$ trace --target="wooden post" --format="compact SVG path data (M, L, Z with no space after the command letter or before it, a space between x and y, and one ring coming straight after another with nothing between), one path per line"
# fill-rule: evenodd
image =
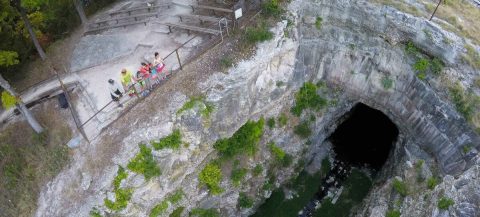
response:
M430 22L432 20L437 10L442 2L442 0L439 0L439 1L436 7L429 20Z
M183 69L180 58L178 53L178 49L175 50L177 58L179 64L180 70L184 70Z

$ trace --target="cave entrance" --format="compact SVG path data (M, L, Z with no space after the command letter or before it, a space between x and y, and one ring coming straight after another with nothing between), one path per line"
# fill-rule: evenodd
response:
M385 114L362 103L359 103L353 107L345 121L339 125L333 134L329 138L333 145L333 149L336 155L336 159L350 164L353 166L367 166L377 171L381 169L388 157L391 149L398 136L399 132L396 126Z

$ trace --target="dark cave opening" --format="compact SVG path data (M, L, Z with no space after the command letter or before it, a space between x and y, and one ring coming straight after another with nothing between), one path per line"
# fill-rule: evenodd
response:
M333 134L329 138L333 145L333 149L336 155L336 159L350 164L353 166L367 166L377 171L381 169L388 157L391 149L398 136L399 132L396 126L385 114L362 103L359 103L353 107L345 121L339 125Z

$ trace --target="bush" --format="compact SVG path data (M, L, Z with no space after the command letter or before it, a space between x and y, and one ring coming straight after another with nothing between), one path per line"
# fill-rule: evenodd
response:
M192 109L198 104L204 104L205 106L206 107L202 107L200 110L201 115L205 118L209 118L211 113L214 109L215 108L212 103L210 103L206 101L204 96L194 96L190 98L176 113L178 115L184 112L185 111Z
M419 53L419 49L416 47L412 41L410 41L406 44L406 48L405 49L408 54L415 55Z
M381 81L384 88L384 89L388 90L388 89L392 88L393 84L393 80L391 79L387 76L383 77Z
M169 135L159 140L159 142L152 142L152 146L153 146L155 150L158 150L166 148L177 149L179 149L182 142L181 139L181 134L179 129L176 129Z
M238 202L239 207L242 208L250 208L252 207L254 202L253 199L252 199L245 194L246 193L241 192L239 195Z
M293 160L293 157L290 155L288 154L287 153L281 162L281 164L283 167L287 167L290 166Z
M149 217L156 217L158 216L167 210L169 205L168 202L169 201L164 200L155 206L151 211L149 215Z
M211 194L215 195L219 194L223 192L223 190L219 185L219 184L222 179L222 174L220 168L217 164L213 163L208 163L205 167L200 173L199 175L199 179L200 183L205 184L209 190Z
M114 189L119 189L120 185L122 180L127 178L128 174L127 173L123 167L119 166L117 173L117 175L114 179L113 183L114 187Z
M236 187L240 186L240 185L247 173L247 169L243 168L239 168L241 169L233 169L231 175L231 179L234 186Z
M269 149L272 154L273 158L278 162L280 162L284 160L286 154L282 149L277 146L276 146L274 142L270 142L268 145Z
M402 196L404 197L408 195L408 188L405 182L401 181L402 180L395 179L393 182L393 187L395 190L397 192Z
M95 208L93 208L89 213L90 217L102 217L102 216L99 211Z
M139 174L143 174L146 180L148 180L156 176L160 176L161 174L160 168L158 166L151 153L151 149L149 148L144 144L140 144L140 153L139 153L128 163L127 168L132 171Z
M278 118L278 122L280 127L282 127L286 126L288 119L288 118L285 113L282 113Z
M273 34L268 30L266 26L259 26L261 27L252 28L250 27L246 28L245 36L246 40L249 44L254 44L258 42L261 42L269 40L273 38Z
M232 65L233 67L233 61L230 57L226 56L225 56L221 58L220 61L220 65L222 69L227 69L231 67Z
M295 103L294 107L292 107L291 111L294 115L299 116L301 115L303 110L309 108L315 110L313 111L317 111L323 108L327 105L327 100L321 97L317 94L317 86L314 84L310 82L306 82L295 95Z
M294 128L294 133L302 138L308 138L312 133L311 129L309 127L309 123L305 121L301 123Z
M386 213L386 217L400 217L401 214L400 211L394 209L392 210L388 210Z
M269 16L278 17L283 13L283 11L280 7L278 0L269 0L262 4L262 12L265 16Z
M220 213L215 209L211 208L212 209L206 209L194 208L196 209L192 209L189 215L191 217L220 217Z
M427 70L430 64L428 60L429 59L425 59L424 58L417 60L418 61L414 64L414 68L417 72L421 73L425 73Z
M433 58L433 59L430 64L430 68L432 72L433 73L438 75L439 74L442 72L444 65L444 64L441 60L437 58Z
M469 45L465 45L466 52L466 56L463 57L471 66L477 69L480 69L480 55L475 49L475 48Z
M439 209L446 210L451 206L454 205L454 201L450 198L446 197L441 197L443 198L439 198L441 199L439 200L437 205Z
M320 17L316 17L315 25L318 30L322 29L321 28L323 19Z
M275 126L275 119L274 118L270 118L267 120L267 124L270 129L273 129Z
M428 189L433 190L438 183L438 182L437 178L433 177L429 177L427 180L427 185Z
M250 120L241 127L229 138L219 140L215 142L214 147L219 153L223 157L227 158L231 158L238 154L244 153L251 156L255 154L257 150L258 143L263 134L264 119L262 117L259 121L255 122Z
M254 176L258 176L259 175L263 172L263 168L261 164L257 164L254 168L252 172Z
M113 211L118 211L123 209L127 207L128 203L131 198L133 191L133 190L129 188L125 189L120 189L120 188L115 190L115 202L112 201L106 198L104 200L105 206L109 209Z
M183 212L185 208L186 207L179 207L173 211L169 216L170 217L181 217L181 215Z
M476 94L470 92L468 93L467 94L459 82L449 88L450 95L455 106L458 112L464 116L466 120L471 121L472 118L475 112L475 108L478 108L479 104L479 97L475 95Z
M171 204L175 204L181 201L183 197L184 193L181 189L176 191L173 194L167 197L167 200L170 201Z

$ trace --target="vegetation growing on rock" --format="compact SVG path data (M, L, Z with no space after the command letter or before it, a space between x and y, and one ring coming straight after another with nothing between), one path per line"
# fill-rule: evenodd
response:
M308 138L312 133L312 132L309 126L309 122L307 121L303 121L305 122L302 122L294 128L294 133L301 137L302 138Z
M181 134L179 129L176 129L169 135L159 140L159 142L152 141L152 145L156 151L157 150L158 150L166 148L177 149L179 149L182 142L181 139Z
M317 94L317 86L314 84L310 82L306 82L295 95L295 104L292 108L291 111L294 115L299 116L302 114L303 110L307 109L311 109L315 111L317 111L323 108L327 105L327 100L323 98Z
M250 208L252 207L254 202L252 198L248 197L249 196L245 193L244 192L240 192L238 202L239 207L242 208Z
M445 197L441 197L440 200L439 200L437 205L439 209L446 210L451 206L455 204L455 202L450 198L443 196Z
M393 209L392 210L388 210L386 213L386 217L400 217L401 214L399 210Z
M254 155L258 148L258 143L260 139L263 134L264 120L262 117L258 122L248 121L241 127L229 138L221 139L215 142L214 147L219 153L223 157L229 159L239 154L246 154L250 156Z
M146 180L148 180L156 176L160 176L161 174L160 168L158 167L157 163L154 159L150 148L148 148L145 144L141 144L139 145L140 149L140 153L139 153L128 163L127 168L132 171L139 174L143 174Z
M219 184L222 179L222 174L219 166L215 163L211 162L211 163L207 164L204 169L200 172L199 176L199 180L202 184L206 185L210 192L210 193L214 195L222 193L224 191L219 185Z
M209 118L211 114L215 108L213 104L209 102L206 101L204 96L195 96L193 97L192 97L178 110L176 114L178 115L184 112L185 111L192 109L197 105L203 104L205 106L200 107L200 112L203 118Z
M220 217L220 213L215 209L214 208L208 209L194 208L196 209L192 209L189 215L189 217Z
M235 187L241 186L240 185L247 173L248 172L247 169L243 168L236 168L232 170L231 177L232 182Z
M404 197L408 195L408 188L405 182L402 181L396 178L395 178L393 182L393 187L397 193Z
M127 207L129 201L130 201L133 191L133 189L129 188L117 188L119 189L115 189L115 201L111 201L110 199L106 198L104 200L105 206L109 209L113 211L118 211L123 209Z
M283 127L286 126L288 119L287 115L285 113L281 113L279 117L278 116L278 121L279 127Z
M156 217L165 212L168 208L170 204L174 205L178 203L183 197L184 194L182 190L181 189L174 192L174 193L166 197L166 199L162 201L152 208L151 213L150 211L149 217ZM181 213L183 210L181 211L176 211Z

